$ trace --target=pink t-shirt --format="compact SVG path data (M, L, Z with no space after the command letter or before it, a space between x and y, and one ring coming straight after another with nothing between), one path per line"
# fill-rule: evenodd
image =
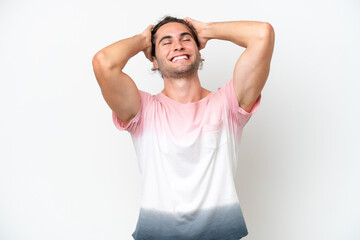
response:
M237 240L247 235L247 229L239 203L234 180L239 156L239 147L243 129L253 113L257 111L260 103L261 95L257 99L251 111L247 112L239 107L231 78L229 82L199 101L185 104L176 101L161 93L153 95L140 90L141 106L136 116L126 125L113 113L113 122L118 129L130 131L138 159L138 163L142 178L142 193L140 213L135 231L132 235L135 240L164 240L175 239L179 240L200 239L206 239Z

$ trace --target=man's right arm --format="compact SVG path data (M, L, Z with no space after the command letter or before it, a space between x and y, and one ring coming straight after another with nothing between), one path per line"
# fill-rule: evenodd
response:
M144 51L146 57L151 60L150 52L151 50L151 30L153 26L151 25L142 33L134 36L130 38L124 39L112 44L97 52L93 58L92 62L95 75L102 92L102 94L105 100L114 113L126 124L137 114L140 108L140 97L139 92L133 80L126 74L122 71L129 59L141 51Z

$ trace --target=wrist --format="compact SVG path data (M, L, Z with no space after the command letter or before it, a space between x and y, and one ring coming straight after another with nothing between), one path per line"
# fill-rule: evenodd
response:
M214 23L210 22L208 23L204 23L203 28L201 32L202 39L203 38L207 40L213 39L214 37Z
M150 47L151 47L151 36L150 38L144 34L142 33L136 35L133 37L137 39L137 43L140 49L140 51L143 51Z

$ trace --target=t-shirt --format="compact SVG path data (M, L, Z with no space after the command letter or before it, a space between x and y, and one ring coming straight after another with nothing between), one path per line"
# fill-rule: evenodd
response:
M239 153L239 147L243 128L253 114L259 107L261 96L260 94L249 113L239 107L231 79L216 91L198 101L184 104L176 101L161 93L155 95L139 90L141 102L140 110L132 120L126 125L113 113L113 122L118 129L130 132L138 159L138 164L142 178L141 205L136 228L132 235L135 240L237 240L249 234L247 229L240 206L235 186L235 175Z

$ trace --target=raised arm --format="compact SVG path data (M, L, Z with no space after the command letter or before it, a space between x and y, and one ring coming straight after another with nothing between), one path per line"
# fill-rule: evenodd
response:
M201 47L205 47L207 40L214 39L227 40L245 48L246 48L239 58L235 66L233 74L233 80L234 88L240 107L249 112L260 94L264 86L268 76L270 68L270 64L273 52L275 35L272 26L268 23L264 22L246 21L223 22L209 23L204 23L188 18L184 19L192 24L193 24L197 31L198 31L199 39L202 42Z
M150 49L151 51L151 30L153 26L151 24L145 31L130 38L124 39L112 44L97 52L93 58L92 62L95 75L105 100L114 113L126 124L136 115L140 108L140 96L137 88L133 80L126 74L122 71L129 59L141 51L143 51L146 57L151 61Z

